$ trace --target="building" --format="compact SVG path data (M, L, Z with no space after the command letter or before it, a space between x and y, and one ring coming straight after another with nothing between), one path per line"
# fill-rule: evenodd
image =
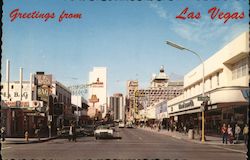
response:
M181 81L169 81L169 77L166 74L163 66L161 66L160 71L157 75L155 73L152 77L152 79L150 85L151 86L146 89L138 89L138 84L133 81L129 81L130 86L128 86L127 91L128 89L129 102L128 102L131 108L132 107L135 112L134 118L138 119L145 119L145 116L146 116L148 121L150 119L154 120L157 119L157 112L158 114L157 104L160 103L165 100L166 101L171 99L182 94L183 92L183 82ZM131 85L135 87L131 88ZM145 113L144 110L148 110ZM143 113L147 115L143 115L141 114ZM166 117L160 117L163 118L168 118ZM165 115L167 114L162 114Z
M89 82L90 86L89 87L88 98L89 102L88 105L90 106L88 111L88 115L91 117L95 117L97 113L97 112L102 114L102 118L104 118L106 114L107 110L107 100L106 102L107 96L107 68L105 67L95 67L94 66L93 71L89 72Z
M205 134L220 134L220 128L223 123L231 124L233 127L237 122L241 127L250 120L248 119L249 95L249 32L243 33L218 51L204 62L205 74L205 84L204 82L205 95L210 98L205 108ZM192 128L199 132L201 124L201 107L202 101L198 101L198 97L202 95L202 65L199 65L189 72L184 77L184 94L181 95L173 99L168 101L168 111L171 121L176 122L179 128L182 124L187 126L188 128Z
M125 122L125 108L123 95L121 93L117 93L115 94L109 98L109 107L111 111L112 115L114 121L120 121Z
M49 94L50 99L49 99L51 111L50 114L51 115L53 116L52 119L54 123L52 124L54 124L53 128L61 128L62 126L66 126L70 125L70 121L74 121L75 120L73 114L71 103L71 91L65 86L61 83L55 80L53 80L52 83L52 91L50 95Z
M82 96L78 96L75 95L71 96L71 102L74 113L74 114L76 117L76 121L80 122L77 124L82 125L88 123L89 117L87 114L88 110L89 105L88 107L87 103L88 103L86 99L85 100Z
M40 136L49 136L49 128L52 129L50 133L55 134L56 132L56 128L63 124L64 115L65 111L70 107L71 101L70 102L71 93L66 90L65 92L66 87L62 87L63 85L58 82L52 82L52 75L47 75L42 72L38 72L35 74L30 74L30 81L26 81L22 79L22 69L20 69L20 81L10 81L9 76L9 61L7 61L7 70L6 81L1 83L1 125L6 127L6 136L11 137L23 137L25 132L27 131L31 137L34 136L34 132L36 128L40 128ZM59 88L65 88L63 90Z
M136 80L129 80L131 81L127 81L127 95L125 101L125 108L126 122L132 122L134 121L135 113L135 93L138 89L138 81Z

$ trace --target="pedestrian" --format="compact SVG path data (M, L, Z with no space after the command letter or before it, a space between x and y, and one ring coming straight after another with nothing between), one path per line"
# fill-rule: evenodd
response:
M2 153L1 155L2 151L2 143L0 143L0 160L2 160Z
M71 141L73 138L73 124L71 124L69 130L69 136L68 140Z
M241 130L241 129L237 123L235 126L235 135L236 139L235 143L238 143L239 137Z
M5 136L6 132L5 129L6 131L5 127L1 127L1 131L2 141L5 141Z
M227 135L228 136L226 124L224 123L221 129L222 135L222 140L223 144L226 143L227 145L227 137L228 139Z
M187 130L186 125L184 125L183 129L184 131L185 136L187 132Z
M161 123L159 123L158 126L158 133L161 129Z
M228 125L227 131L228 135L229 143L232 144L233 142L233 133L232 128L229 123Z
M38 128L35 130L35 134L38 139L39 142L40 140L40 129Z
M243 129L244 141L244 142L247 146L248 141L248 137L249 129L247 124L246 123Z
M76 132L76 127L73 123L72 127L73 139L74 142L76 142L77 133Z

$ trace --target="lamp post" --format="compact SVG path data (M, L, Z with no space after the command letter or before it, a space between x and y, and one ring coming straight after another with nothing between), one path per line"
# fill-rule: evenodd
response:
M206 96L204 94L204 89L205 85L204 84L205 80L204 71L204 62L200 55L197 53L189 49L179 45L170 41L166 41L166 45L167 44L173 47L181 50L185 50L190 52L196 55L200 60L202 64L202 77L203 75L202 82L202 97ZM204 112L205 106L203 106L202 111L202 142L205 142L205 117ZM204 102L203 104L205 104Z

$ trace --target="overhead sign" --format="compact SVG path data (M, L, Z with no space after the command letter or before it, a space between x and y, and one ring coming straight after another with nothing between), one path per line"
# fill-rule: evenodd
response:
M129 81L128 87L137 87L138 85L138 81Z
M194 104L193 100L190 100L190 101L182 103L183 104L179 104L179 109L188 108L186 107L194 106Z
M37 85L45 85L50 86L52 83L52 75L45 75L41 74L40 76L40 74L36 74L35 77L37 81Z
M202 97L204 96L198 96L198 101L209 101L210 99L210 97L206 96Z
M19 107L17 108L22 107L29 107L29 102L15 101L12 102L10 101L4 103L7 104L8 107Z
M101 83L98 77L95 83L94 81L91 85L93 88L99 88L104 87L104 83L102 81Z
M47 87L42 86L40 87L38 87L38 96L42 101L46 101L47 102L48 101L49 91L50 89L46 86Z
M241 91L244 97L248 102L249 100L249 90L250 92L249 88L247 89L241 89Z
M90 100L89 98L89 102L94 103L100 102L99 101L99 100L96 95L92 95L91 98Z

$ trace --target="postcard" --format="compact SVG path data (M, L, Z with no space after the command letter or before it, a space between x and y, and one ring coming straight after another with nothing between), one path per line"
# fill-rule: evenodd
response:
M243 0L189 0L63 0L3 0L2 29L1 88L1 159L6 160L48 160L117 159L153 159L176 160L199 160L222 159L233 160L248 159L249 126L249 1Z

